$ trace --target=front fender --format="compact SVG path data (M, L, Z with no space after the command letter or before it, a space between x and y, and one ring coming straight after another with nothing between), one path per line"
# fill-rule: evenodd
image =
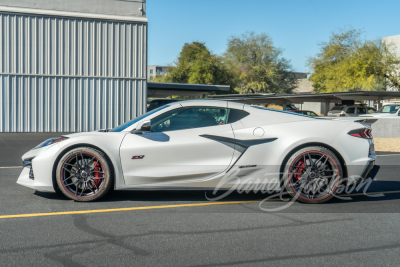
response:
M34 180L29 179L29 167L24 168L17 182L17 183L39 191L51 192L55 192L53 185L53 172L55 164L57 164L56 160L60 158L65 152L73 148L81 146L88 146L96 148L104 152L109 158L114 167L115 183L115 188L117 189L125 184L123 176L123 172L120 161L119 151L121 143L127 133L113 133L92 132L88 133L83 133L67 135L69 139L46 147L30 150L22 156L22 160L27 159L32 159L31 165L34 175Z
M57 156L64 154L67 151L73 148L81 146L88 146L96 148L102 151L107 155L114 167L115 189L117 189L125 184L122 167L120 159L120 147L125 135L130 133L122 132L91 132L86 135L76 134L76 136L72 135L70 139L66 142L60 142L60 149Z

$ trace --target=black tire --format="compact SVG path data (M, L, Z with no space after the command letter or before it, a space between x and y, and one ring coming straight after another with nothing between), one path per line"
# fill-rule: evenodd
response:
M341 179L343 178L343 171L339 160L336 155L325 147L313 146L300 149L290 157L285 166L283 177L284 186L290 195L295 199L300 202L312 204L317 204L326 202L332 199L336 193L339 187Z
M113 187L114 181L114 177L110 163L106 155L100 151L90 147L78 147L69 151L59 160L56 171L56 178L57 184L61 192L67 197L73 200L81 202L86 202L98 200L106 194Z

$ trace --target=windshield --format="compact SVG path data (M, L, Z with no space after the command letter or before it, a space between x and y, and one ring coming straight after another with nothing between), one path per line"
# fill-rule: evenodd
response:
M396 113L400 107L400 105L389 105L381 107L378 111L378 113Z
M150 115L155 113L159 111L168 107L169 107L169 105L165 105L163 106L148 112L128 122L116 127L109 131L112 132L120 132L124 130L137 122L149 116Z

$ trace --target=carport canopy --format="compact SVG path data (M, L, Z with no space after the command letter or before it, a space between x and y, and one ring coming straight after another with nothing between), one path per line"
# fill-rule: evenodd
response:
M206 93L215 92L229 92L231 86L227 85L214 85L192 84L169 83L165 83L147 82L147 96L153 98L162 98L169 97L174 95L187 96L200 96Z
M351 92L316 93L283 94L248 94L226 95L217 95L209 96L210 98L237 102L249 104L281 104L285 110L287 105L294 104L302 104L305 102L316 102L325 103L325 116L333 103L342 103L342 100L378 100L378 101L389 99L400 98L400 92L396 91L353 91ZM379 107L381 105L379 101Z

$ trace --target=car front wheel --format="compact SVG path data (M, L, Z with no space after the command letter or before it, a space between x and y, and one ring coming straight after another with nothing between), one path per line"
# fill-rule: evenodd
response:
M113 173L107 158L103 152L90 147L78 147L67 152L60 160L57 166L56 175L56 180L59 188L64 195L73 200L78 201L93 201L102 197L110 190L113 185Z

